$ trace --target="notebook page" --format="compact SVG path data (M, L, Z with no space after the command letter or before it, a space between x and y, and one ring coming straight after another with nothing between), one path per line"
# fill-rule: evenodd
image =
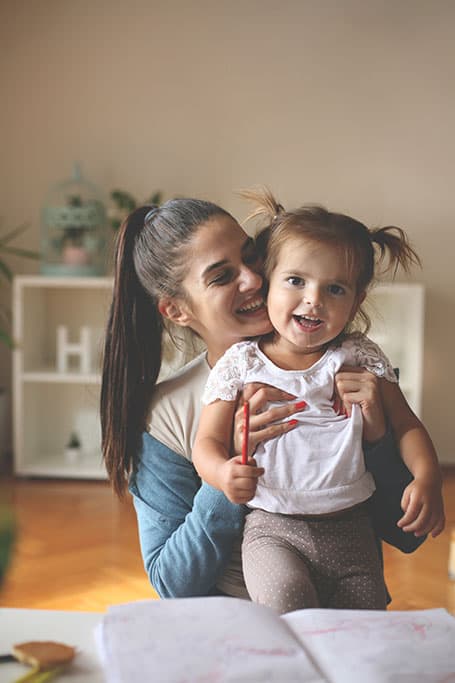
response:
M422 683L455 683L455 618L443 609L397 612L310 609L290 613L282 617L289 625L331 683L408 683L418 681Z
M222 681L249 682L284 682L321 683L323 679L283 621L271 610L240 599L214 597L210 598L194 598L158 601L144 601L111 607L103 619L97 637L97 643L107 683L142 683L147 680L163 683L218 683Z

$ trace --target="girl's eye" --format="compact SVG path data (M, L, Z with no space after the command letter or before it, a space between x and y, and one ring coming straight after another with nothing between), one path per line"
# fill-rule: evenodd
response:
M299 287L297 286L301 286L304 284L304 280L301 278L297 276L291 276L287 278L287 282L292 286Z
M336 295L341 295L345 293L345 289L341 286L336 284L331 284L333 285L329 285L328 290L331 294Z

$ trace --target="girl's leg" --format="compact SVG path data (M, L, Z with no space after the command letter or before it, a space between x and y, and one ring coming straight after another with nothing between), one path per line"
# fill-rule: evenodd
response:
M363 507L347 513L339 519L316 523L318 527L317 542L319 548L318 567L316 582L322 605L329 608L346 609L386 609L387 597L382 565L369 515Z
M319 607L319 600L305 556L293 545L294 535L293 525L302 523L288 516L277 515L259 510L255 510L247 516L242 547L242 555L243 569L246 585L252 600L257 603L266 605L281 613L303 608Z

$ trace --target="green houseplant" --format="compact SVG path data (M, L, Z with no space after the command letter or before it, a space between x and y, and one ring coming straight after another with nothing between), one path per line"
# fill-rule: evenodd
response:
M4 287L5 283L9 288L14 274L8 262L9 256L33 259L40 259L40 253L12 245L13 241L29 227L26 223L6 232L0 232L0 286ZM11 556L15 533L16 525L14 516L10 508L0 499L0 585L4 576ZM10 315L8 306L0 305L0 342L10 348L14 347L10 331ZM6 422L6 392L0 385L0 471L3 466L2 459L4 448L4 437Z
M111 206L108 212L109 223L114 232L118 230L122 222L130 212L132 212L139 204L137 200L130 192L118 189L114 189L110 193ZM160 205L162 203L163 195L162 191L156 191L148 198L143 202L146 204Z
M13 277L13 273L11 268L7 262L9 256L21 257L31 259L39 259L40 255L38 252L14 246L11 243L21 234L29 228L28 224L24 224L4 233L0 233L0 278L2 282L1 287L6 283L9 287ZM4 306L0 306L0 342L11 348L13 347L13 341L10 332L10 317L9 310Z

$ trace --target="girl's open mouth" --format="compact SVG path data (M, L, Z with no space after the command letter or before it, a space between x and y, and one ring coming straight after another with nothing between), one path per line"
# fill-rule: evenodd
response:
M313 331L323 324L323 320L310 316L304 316L294 315L293 318L299 326L301 328L307 331L309 330Z

